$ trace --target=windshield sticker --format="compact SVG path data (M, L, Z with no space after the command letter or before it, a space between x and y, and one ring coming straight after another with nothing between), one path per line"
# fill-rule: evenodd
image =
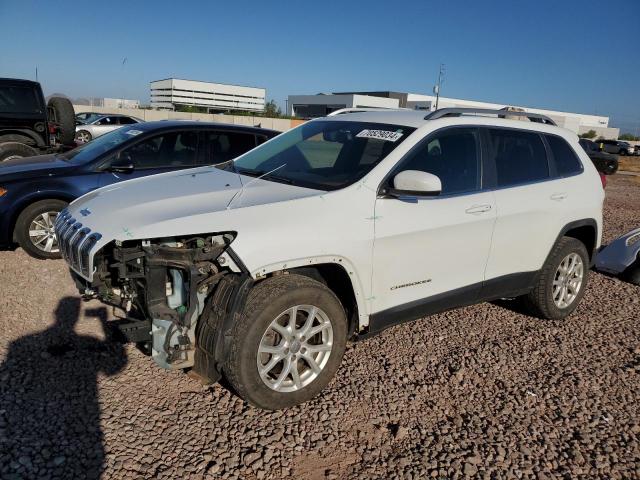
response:
M399 132L388 131L384 130L377 130L365 129L358 133L355 137L366 138L380 139L381 140L395 142L403 136L403 134Z
M143 133L143 132L139 130L132 129L125 132L125 133L129 135L135 136L140 134Z

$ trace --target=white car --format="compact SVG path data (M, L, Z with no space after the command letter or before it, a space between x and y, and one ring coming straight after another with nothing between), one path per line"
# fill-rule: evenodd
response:
M224 377L238 394L256 406L274 410L307 401L324 389L339 367L347 340L376 334L393 325L457 307L500 298L522 297L532 315L561 320L574 310L583 296L594 254L601 242L604 190L598 173L579 143L576 134L557 127L545 116L514 112L533 121L512 120L505 111L443 109L427 114L417 111L349 111L305 123L224 164L152 176L99 189L76 200L58 216L56 229L62 252L83 294L123 308L131 320L120 328L130 340L147 345L154 360L165 369L190 369L208 383Z
M144 120L131 116L115 114L102 114L90 113L85 117L79 117L80 114L76 115L76 130L75 139L77 143L81 144L89 142L93 139L126 125L132 125L138 123L144 122Z

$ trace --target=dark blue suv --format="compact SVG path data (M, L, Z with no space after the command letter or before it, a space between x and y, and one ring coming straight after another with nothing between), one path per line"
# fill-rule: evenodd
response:
M280 133L260 128L189 121L161 121L136 124L118 129L66 153L4 161L0 163L0 246L11 248L18 245L35 258L60 258L53 226L56 216L71 201L97 188L125 180L169 171L225 162L242 154Z

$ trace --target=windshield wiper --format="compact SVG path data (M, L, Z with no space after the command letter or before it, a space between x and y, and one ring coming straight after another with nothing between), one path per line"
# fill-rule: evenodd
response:
M273 170L267 171L263 170L245 169L238 169L237 173L244 175L255 177L258 179L266 179L268 178L285 183L291 184L295 182L290 178L277 175L274 175L274 172L281 168L282 168L286 165L283 165Z

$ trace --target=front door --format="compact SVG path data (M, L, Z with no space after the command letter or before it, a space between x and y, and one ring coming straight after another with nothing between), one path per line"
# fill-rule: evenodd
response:
M106 168L100 178L100 187L126 180L180 169L189 168L196 166L198 138L198 131L174 131L164 133L144 139L137 143L121 151L112 161L130 159L134 167L133 171L125 173L118 172Z
M430 310L424 306L432 302L446 308L447 303L474 303L482 285L496 216L494 197L492 191L483 191L479 132L476 128L457 127L444 129L434 133L410 152L401 162L391 177L404 170L419 170L438 175L442 184L442 194L429 198L377 198L375 210L375 237L373 259L372 331L409 318L417 318Z

